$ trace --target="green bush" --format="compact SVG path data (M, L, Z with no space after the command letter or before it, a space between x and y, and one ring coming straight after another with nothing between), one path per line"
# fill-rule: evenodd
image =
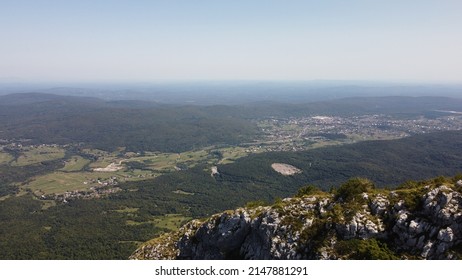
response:
M296 195L296 197L302 197L306 195L312 195L320 191L321 190L317 187L313 185L310 185L303 187L299 189Z
M342 240L336 243L335 248L336 252L342 256L346 257L347 259L366 260L394 260L398 258L394 252L390 250L386 244L375 239L359 240L361 239L351 239L349 240Z
M427 191L423 188L419 188L421 189L415 189L415 190L399 192L399 198L403 200L407 209L410 211L416 211L422 207L423 202L422 197L425 193Z
M245 207L248 208L255 208L261 206L267 206L268 204L268 203L262 200L258 200L254 201L251 201L247 203L246 203Z
M351 179L350 179L339 187L336 192L337 196L337 198L339 198L345 201L352 201L358 195L362 193L367 192L373 189L374 188L374 184L370 180L363 178L353 178Z
M462 173L457 174L454 178L453 176L453 184L455 184L455 187L454 189L459 192L462 192L462 186L456 184L459 180L462 180Z
M460 180L462 180L462 173L460 173L456 174L453 178L453 183L455 183Z
M421 186L422 184L423 183L412 180L408 180L398 186L397 189L411 189L416 188Z
M450 180L443 176L439 176L435 178L432 180L432 184L433 183L438 187L442 185L447 184Z

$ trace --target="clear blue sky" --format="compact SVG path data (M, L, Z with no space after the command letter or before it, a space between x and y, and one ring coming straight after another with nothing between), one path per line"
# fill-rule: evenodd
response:
M335 0L300 1L296 0L184 0L145 1L137 0L115 1L103 0L0 0L0 79L16 78L33 81L117 81L200 80L311 80L318 79L412 81L451 81L462 82L462 0L386 0L381 1Z

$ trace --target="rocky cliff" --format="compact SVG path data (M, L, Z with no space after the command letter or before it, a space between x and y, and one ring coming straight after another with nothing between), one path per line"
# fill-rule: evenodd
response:
M334 191L327 193L309 187L301 190L296 197L283 199L270 206L258 206L242 208L217 214L205 220L193 220L182 227L179 231L165 234L142 245L130 258L135 259L462 259L462 182L460 178L443 180L439 179L421 183L409 183L404 187L393 190L380 190L373 188L372 183L364 179L352 179Z

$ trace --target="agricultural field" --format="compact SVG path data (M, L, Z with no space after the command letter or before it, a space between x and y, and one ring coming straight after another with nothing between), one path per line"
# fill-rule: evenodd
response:
M176 230L181 227L184 223L189 221L193 218L191 217L187 217L180 214L165 214L167 215L159 216L154 216L150 221L144 222L143 223L152 223L155 227L164 229L168 231L172 231ZM138 225L143 224L132 220L127 220L127 225Z
M138 181L154 178L163 174L191 168L200 163L204 163L210 166L218 164L225 164L232 163L237 159L253 153L263 152L266 150L258 146L235 147L208 147L204 149L175 153L146 152L142 153L125 153L122 147L113 153L95 149L82 149L83 155L71 155L65 158L65 151L63 147L23 147L20 155L14 165L26 165L44 161L63 158L65 166L46 174L38 175L25 182L17 182L22 189L28 189L38 196L54 194L58 195L73 191L85 191L107 185L116 185L123 182ZM13 160L10 154L1 153L3 161Z
M222 159L217 163L222 164L226 164L233 163L236 159L247 156L251 153L255 153L260 150L262 150L257 147L243 147L235 146L237 147L233 147L223 148L219 150L222 154Z
M175 166L179 161L181 157L180 154L172 153L152 153L148 152L142 156L138 156L130 158L126 161L127 163L132 162L137 162L142 164L146 166L146 168L159 171L173 171Z
M122 209L114 210L114 211L118 213L135 213L140 209L138 208L134 208L126 207Z
M151 171L137 170L132 170L128 171L108 172L62 172L58 171L36 177L21 187L32 190L36 195L61 194L71 191L83 191L88 190L92 187L100 187L109 184L111 184L116 181L119 182L138 181L156 177L158 175Z
M83 170L85 166L89 164L91 161L80 156L72 156L70 159L65 162L65 166L61 169L60 168L61 171L70 172L74 172Z
M256 143L246 143L241 146L225 146L217 147L211 146L198 150L194 150L178 153L153 152L147 151L141 153L127 152L121 147L112 152L95 149L83 149L78 153L72 153L70 149L55 145L26 146L18 149L18 155L16 161L10 153L0 152L0 163L10 164L12 166L25 166L50 160L63 159L64 166L59 169L52 170L48 173L35 176L25 182L17 182L22 189L29 189L38 196L54 194L58 195L73 191L87 191L91 189L109 185L115 186L120 183L145 180L154 178L163 174L192 168L198 164L205 164L210 167L218 164L222 165L234 163L238 159L253 154L279 150L292 150L293 143L286 141L280 138ZM302 147L304 150L317 147L342 144L342 141L320 139ZM285 129L293 132L297 127L292 124L287 124Z
M90 163L89 167L93 169L98 168L104 168L114 163L117 164L136 162L140 163L146 168L155 171L174 171L176 166L179 164L184 164L190 167L200 162L206 161L210 155L207 150L189 151L181 153L169 153L151 152L137 153L129 152L131 153L118 152L110 153L99 150L92 150L86 149L84 152L97 158L97 160Z
M9 153L2 151L0 151L0 164L7 164L13 160L14 159Z
M39 145L41 146L36 146L22 147L20 150L20 155L15 161L11 162L11 166L25 166L43 162L48 161L64 158L65 154L64 148L57 146L51 146Z
M156 227L162 228L166 229L170 231L176 230L184 223L192 219L192 217L187 217L183 216L180 214L167 214L163 216L158 216L154 218L153 222Z
M232 146L209 146L201 149L175 153L146 151L138 153L126 151L124 147L120 147L112 152L96 149L82 149L76 153L64 146L52 145L45 145L16 147L16 156L0 151L0 163L20 167L63 158L64 166L45 174L36 175L26 182L17 182L22 189L29 189L37 195L60 194L72 191L85 191L91 188L133 181L139 181L153 178L163 174L192 168L198 164L204 164L208 167L233 163L238 159L253 154L276 151L294 151L305 150L360 141L367 139L380 139L376 134L365 134L351 133L345 138L328 138L330 134L325 136L315 136L320 133L331 133L331 131L319 131L318 122L333 122L332 118L311 118L292 120L263 120L258 125L267 135L255 142ZM335 120L335 125L345 120Z
M64 166L49 173L35 176L20 186L24 189L29 189L37 195L61 194L72 191L85 191L91 188L133 181L139 181L153 178L163 174L192 168L198 164L205 164L209 167L213 166L233 163L238 159L253 154L276 151L290 151L305 150L360 141L365 140L366 134L351 133L349 138L329 139L325 137L312 137L307 135L315 132L320 133L312 122L332 121L315 119L290 120L286 121L267 120L260 122L260 128L265 131L266 136L256 142L233 146L209 146L199 150L193 150L177 153L145 151L140 153L126 152L125 148L121 147L112 152L95 149L83 149L78 153L72 153L70 149L61 146L53 145L26 146L17 148L17 159L7 152L0 152L0 164L8 164L19 167L63 158ZM370 134L370 139L377 139L378 135Z
M83 152L95 157L94 161L75 155L66 160L63 168L47 174L36 176L21 186L22 188L29 189L37 195L60 194L71 191L82 191L107 184L117 182L138 181L156 177L166 172L173 172L179 169L178 165L185 169L193 166L199 162L204 162L210 158L209 152L203 150L199 151L190 151L183 153L161 153L147 152L142 155L134 153L128 153L124 154L120 151L112 153L99 150L90 150L88 149ZM55 148L53 149L40 149L24 148L24 155L21 155L16 164L30 164L44 160L49 160L64 157L64 150ZM9 160L8 154L2 158ZM85 170L88 165L91 171ZM109 166L115 167L112 169L107 167Z
M40 195L55 194L61 194L67 191L84 190L88 189L92 184L91 182L95 182L99 178L102 180L109 178L111 175L106 173L106 178L102 178L102 174L91 172L61 172L57 171L48 174L36 177L32 181L27 183L22 187L32 190L36 194Z
M104 168L111 164L112 163L119 162L118 157L116 153L110 153L105 151L94 149L84 149L83 152L89 155L93 156L98 159L97 160L92 162L89 164L89 168L93 169L96 168Z
M138 162L144 165L148 168L157 171L174 171L178 165L183 166L192 167L200 162L204 162L208 160L210 156L209 152L206 150L201 150L197 151L189 151L181 153L163 153L147 152L142 155L130 158L126 160L127 163L132 162Z

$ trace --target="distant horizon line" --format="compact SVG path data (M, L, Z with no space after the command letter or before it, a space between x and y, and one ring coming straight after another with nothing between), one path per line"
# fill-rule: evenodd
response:
M276 83L320 84L340 84L351 85L355 84L359 86L362 84L397 85L453 85L462 85L462 81L428 80L401 80L357 79L272 79L168 79L146 80L118 80L108 79L72 81L73 80L63 80L59 81L47 80L35 80L0 78L0 86L9 85L27 86L44 85L99 85L140 85L185 84L213 84L222 83L226 84L239 83L243 84L256 83Z

